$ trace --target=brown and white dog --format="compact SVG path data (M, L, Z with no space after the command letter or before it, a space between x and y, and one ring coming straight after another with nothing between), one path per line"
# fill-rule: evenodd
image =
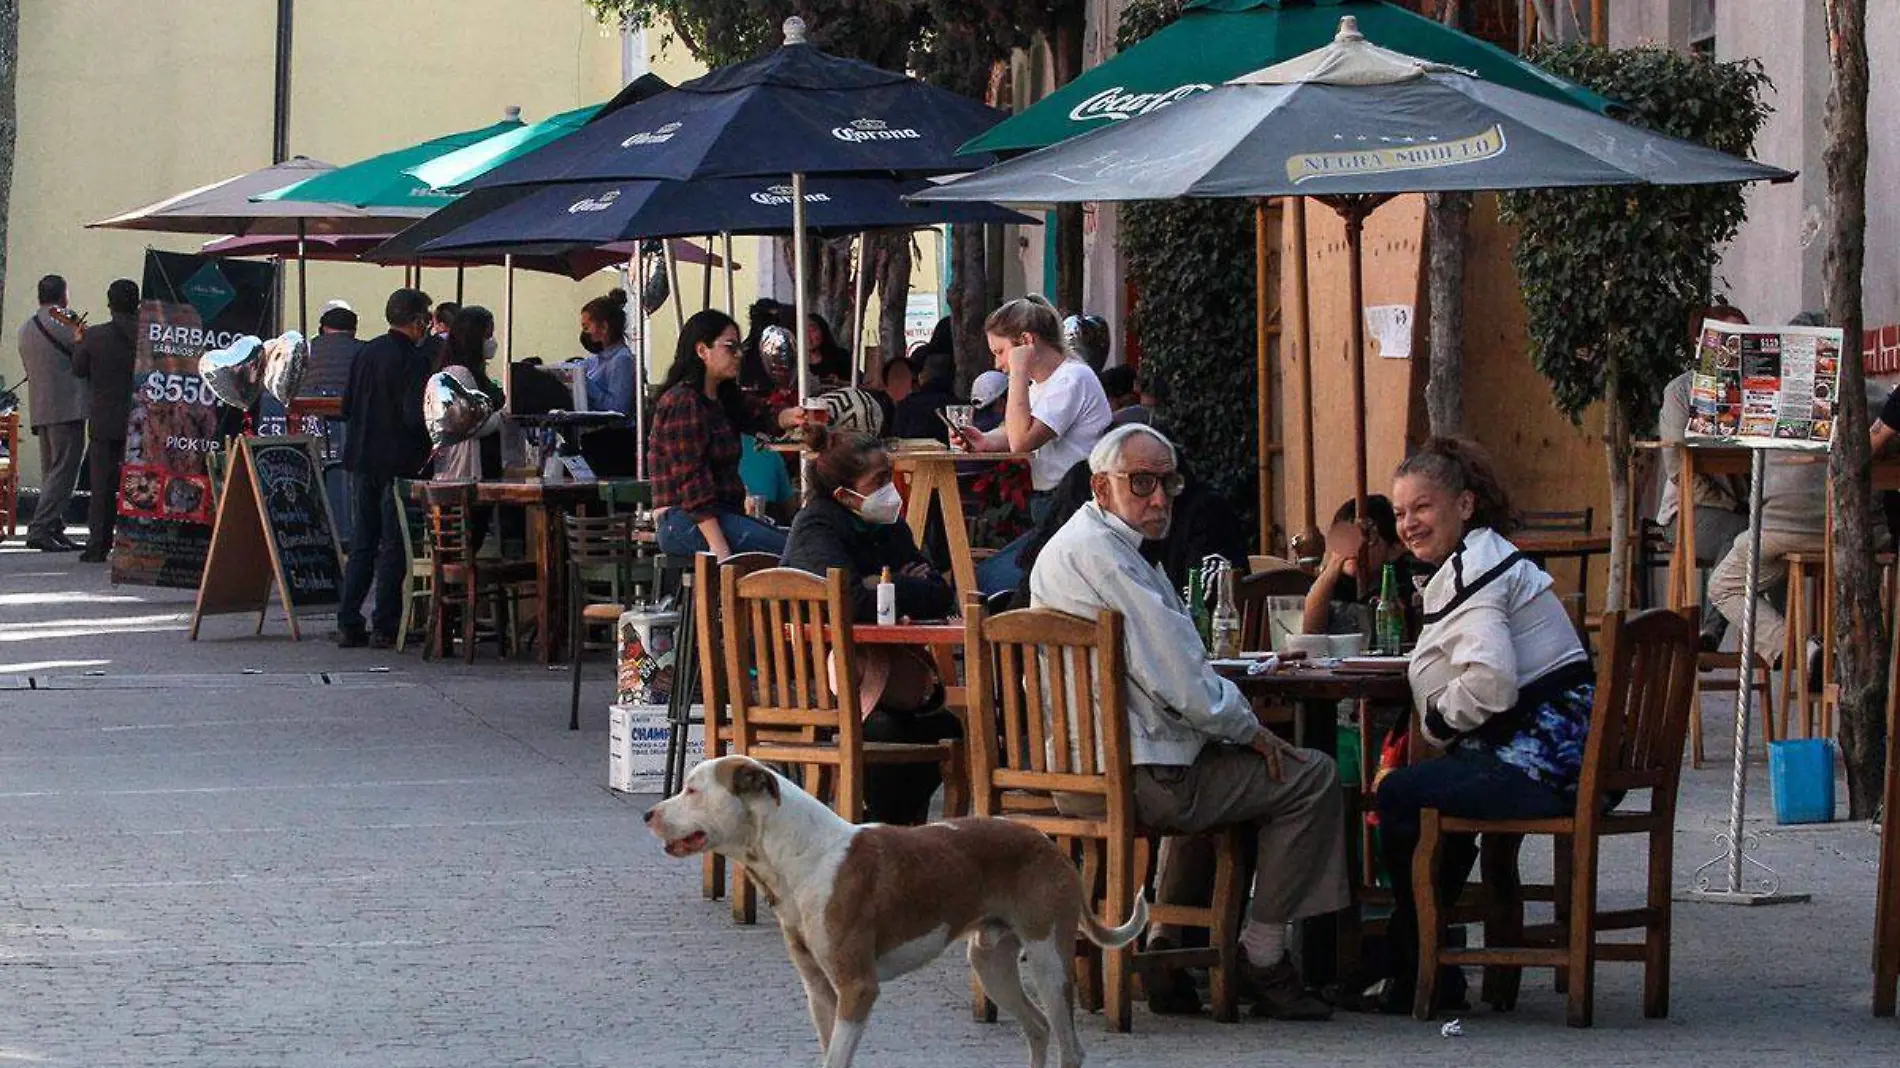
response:
M1148 924L1148 904L1138 895L1131 918L1119 927L1107 928L1089 913L1075 864L1038 830L1002 819L968 818L912 827L854 825L765 765L744 756L726 756L700 763L685 778L682 792L648 810L644 820L672 857L715 851L742 863L771 902L806 992L826 1068L849 1066L882 982L928 964L955 939L968 938L968 956L990 997L1020 1022L1029 1046L1031 1068L1044 1068L1052 1030L1061 1068L1079 1068L1083 1060L1073 1017L1075 993L1070 966L1077 931L1099 946L1117 949L1134 941ZM1036 1001L1024 992L1025 977Z

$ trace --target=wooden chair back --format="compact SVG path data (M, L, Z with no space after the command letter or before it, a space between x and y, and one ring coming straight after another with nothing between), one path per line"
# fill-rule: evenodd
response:
M19 414L17 410L0 415L0 537L12 538L17 527L19 464Z
M862 820L864 756L851 624L853 617L843 569L832 569L822 578L794 568L775 567L743 576L725 575L720 588L727 667L727 697L732 716L733 751L745 754L766 739L762 735L807 729L830 732L821 746L804 746L796 761L837 767L835 810L853 823Z
M1091 621L1049 609L1018 610L993 616L975 608L966 622L966 675L969 706L968 735L975 815L1017 817L1054 837L1118 837L1132 833L1134 822L1124 684L1122 619L1110 611ZM1062 808L1075 815L1057 811L1057 795L1066 795Z
M599 485L601 500L610 514L631 513L651 507L652 502L652 491L650 482L624 479L603 480Z
M1519 531L1534 532L1588 533L1593 529L1594 507L1587 507L1579 510L1558 510L1528 511L1519 513Z
M426 483L424 492L427 505L428 529L431 553L439 582L446 567L473 568L477 546L473 534L473 518L478 506L476 485L470 483Z
M634 600L634 587L646 568L638 547L633 540L634 524L632 515L625 513L602 516L585 516L566 513L561 516L564 527L570 583L570 595L579 604L590 585L607 585L610 604L626 604Z
M1267 599L1271 597L1305 596L1313 585L1314 577L1299 569L1278 569L1269 571L1253 573L1240 578L1235 585L1235 601L1241 616L1241 649L1255 651L1273 648Z
M1609 795L1644 789L1651 790L1651 815L1674 814L1688 719L1694 713L1696 676L1699 654L1697 622L1689 613L1658 609L1632 614L1614 612L1606 614L1602 630L1596 694L1579 791L1579 828L1586 828L1607 806Z
M778 565L778 559L768 553L756 552L735 554L721 561L710 552L695 554L693 577L693 608L697 642L702 703L705 711L706 754L709 759L720 754L718 731L730 723L727 693L722 601L722 584Z

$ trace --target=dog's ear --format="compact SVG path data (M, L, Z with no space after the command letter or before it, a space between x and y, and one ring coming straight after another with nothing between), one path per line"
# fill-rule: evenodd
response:
M769 769L757 764L745 764L735 770L732 779L732 793L742 798L754 795L767 796L776 804L781 800L777 776Z

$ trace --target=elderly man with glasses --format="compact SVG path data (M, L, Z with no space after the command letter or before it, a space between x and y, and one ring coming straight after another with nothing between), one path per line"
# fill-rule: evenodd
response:
M1199 634L1172 582L1139 554L1141 542L1166 537L1182 481L1173 444L1146 425L1127 425L1105 434L1089 455L1093 498L1058 531L1036 559L1030 578L1032 604L1088 618L1110 609L1123 615L1135 812L1143 825L1165 832L1192 835L1224 824L1247 823L1257 827L1256 873L1248 919L1240 938L1255 992L1254 1014L1282 1019L1326 1019L1331 1009L1307 992L1286 951L1287 923L1343 909L1350 900L1345 852L1343 800L1334 763L1321 753L1294 748L1261 725L1236 687L1208 666ZM1190 861L1181 850L1164 865L1158 895L1162 901L1206 900L1206 864ZM1152 1009L1165 1012L1198 1011L1198 993L1179 973L1145 977Z

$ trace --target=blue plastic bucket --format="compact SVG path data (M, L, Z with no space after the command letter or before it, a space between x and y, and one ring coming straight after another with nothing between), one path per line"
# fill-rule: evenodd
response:
M1779 824L1807 824L1833 821L1835 812L1835 744L1829 739L1801 739L1773 742L1769 748L1769 769L1775 817Z

